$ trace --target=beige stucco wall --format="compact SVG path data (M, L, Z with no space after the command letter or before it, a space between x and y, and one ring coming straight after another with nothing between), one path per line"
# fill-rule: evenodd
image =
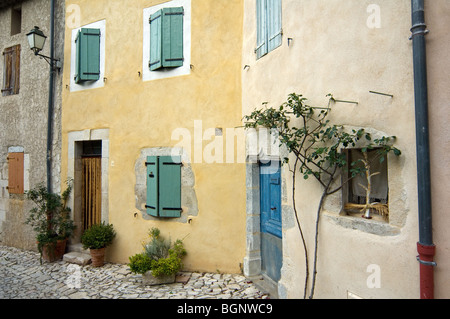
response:
M433 215L433 239L436 246L436 255L435 259L438 265L435 270L435 298L450 298L450 291L448 287L450 280L450 239L448 231L450 224L448 217L448 194L450 175L450 162L448 155L450 151L450 129L448 124L450 120L450 114L448 109L450 97L450 85L449 81L450 63L446 54L450 49L449 22L447 18L450 14L450 3L445 0L427 1L425 8L427 25L430 32L427 36L427 53L428 73L430 141L431 161L431 184Z
M245 252L245 167L243 163L230 163L208 164L204 160L200 163L191 163L195 184L194 188L198 204L198 213L187 222L147 219L135 206L136 195L135 190L136 181L135 164L144 149L175 146L182 141L170 139L177 128L186 128L192 136L192 153L194 140L194 120L201 120L203 131L212 128L222 128L224 141L226 128L233 128L240 125L241 111L241 89L240 80L242 20L243 5L239 0L223 0L217 1L191 0L191 74L152 81L143 81L141 77L143 70L143 10L167 1L110 1L68 1L67 6L78 5L81 26L105 19L105 78L104 87L73 92L67 87L63 92L63 125L62 174L64 179L70 169L68 165L68 136L71 131L109 129L108 204L109 208L108 221L113 224L118 234L114 243L109 249L109 260L117 262L128 262L128 257L142 250L141 242L148 239L147 232L152 227L159 227L162 234L173 239L183 239L188 253L184 262L186 269L212 271L239 272ZM67 25L65 55L70 57L72 29ZM64 84L69 85L70 64L66 60L64 74ZM205 140L203 144L203 150L211 141ZM227 15L222 14L226 7Z
M400 158L389 158L388 170L390 219L388 223L378 223L340 215L341 209L340 193L329 197L321 216L319 230L318 271L314 298L346 298L353 294L363 298L417 298L419 294L419 268L416 258L417 227L416 168L412 52L411 43L408 39L411 25L410 1L398 1L382 0L375 2L379 11L380 25L367 24L375 12L367 9L374 1L308 0L304 1L283 0L283 45L257 61L254 52L256 38L255 1L245 1L243 63L249 67L242 71L243 91L243 116L266 101L271 106L279 106L291 92L303 94L312 106L326 106L328 102L325 94L332 93L336 99L359 102L357 104L335 103L330 119L333 123L366 128L379 133L397 136L397 147L403 152ZM287 298L302 298L305 276L304 253L299 232L290 210L286 208L283 227L283 265L279 291L280 295ZM313 258L315 216L321 193L320 185L311 179L304 181L300 176L296 186L299 214L307 244L310 262ZM286 166L284 172L287 193L285 205L292 206L290 174ZM378 274L381 286L372 288L366 282ZM393 98L368 92L375 91L393 95ZM312 262L309 269L311 278Z

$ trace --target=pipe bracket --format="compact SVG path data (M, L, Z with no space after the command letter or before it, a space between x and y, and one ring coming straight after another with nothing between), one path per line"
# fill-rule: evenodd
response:
M419 256L416 257L416 258L419 263L423 264L423 265L436 267L437 265L437 263L436 262L426 261L421 260Z
M426 29L426 24L422 23L417 23L419 24L415 24L410 30L412 33L410 37L409 36L409 40L412 40L415 36L420 35L427 35L429 32L430 31ZM417 30L415 30L419 28L421 29Z

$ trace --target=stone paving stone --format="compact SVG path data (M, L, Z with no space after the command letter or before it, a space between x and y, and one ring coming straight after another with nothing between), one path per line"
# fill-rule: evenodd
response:
M104 267L93 267L89 265L79 265L67 263L64 260L52 263L40 262L38 253L0 245L0 299L7 299L264 299L269 298L268 294L257 289L255 285L244 276L239 274L200 273L196 272L182 272L178 274L180 281L175 283L155 286L143 285L141 276L132 273L126 264L105 263Z

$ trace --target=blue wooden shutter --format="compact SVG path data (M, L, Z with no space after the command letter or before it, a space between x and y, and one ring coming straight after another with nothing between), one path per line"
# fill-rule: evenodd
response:
M261 221L261 231L267 233L274 235L280 238L282 237L281 198L281 187L280 183L281 179L281 172L280 168L281 163L272 161L268 163L261 163L260 168L260 199Z
M181 208L181 157L172 156L161 156L159 159L159 217L180 217L182 209Z
M147 170L147 191L146 208L147 214L157 217L159 209L158 204L158 181L159 177L158 170L158 158L155 156L148 156L146 164Z
M268 40L268 53L281 45L282 37L282 5L281 0L267 0L268 22L268 29L267 33L268 37L267 42Z
M163 67L178 67L183 65L183 19L184 11L183 7L177 7L175 8L167 8L163 9L162 32L162 49Z
M78 83L85 81L97 81L100 77L100 29L82 28L78 33L76 40L76 69L75 82Z
M255 50L258 59L268 53L267 32L267 15L266 0L257 0L257 10L256 14L257 22L257 46Z
M162 67L162 10L160 10L150 16L150 57L149 66L151 71L158 69Z

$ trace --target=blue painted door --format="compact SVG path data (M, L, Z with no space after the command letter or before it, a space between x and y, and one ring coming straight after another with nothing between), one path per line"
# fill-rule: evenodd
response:
M281 209L281 181L280 162L272 162L266 163L261 163L260 168L260 194L261 226L261 243L262 269L263 273L271 279L276 282L280 279L281 275L282 257L282 232Z

